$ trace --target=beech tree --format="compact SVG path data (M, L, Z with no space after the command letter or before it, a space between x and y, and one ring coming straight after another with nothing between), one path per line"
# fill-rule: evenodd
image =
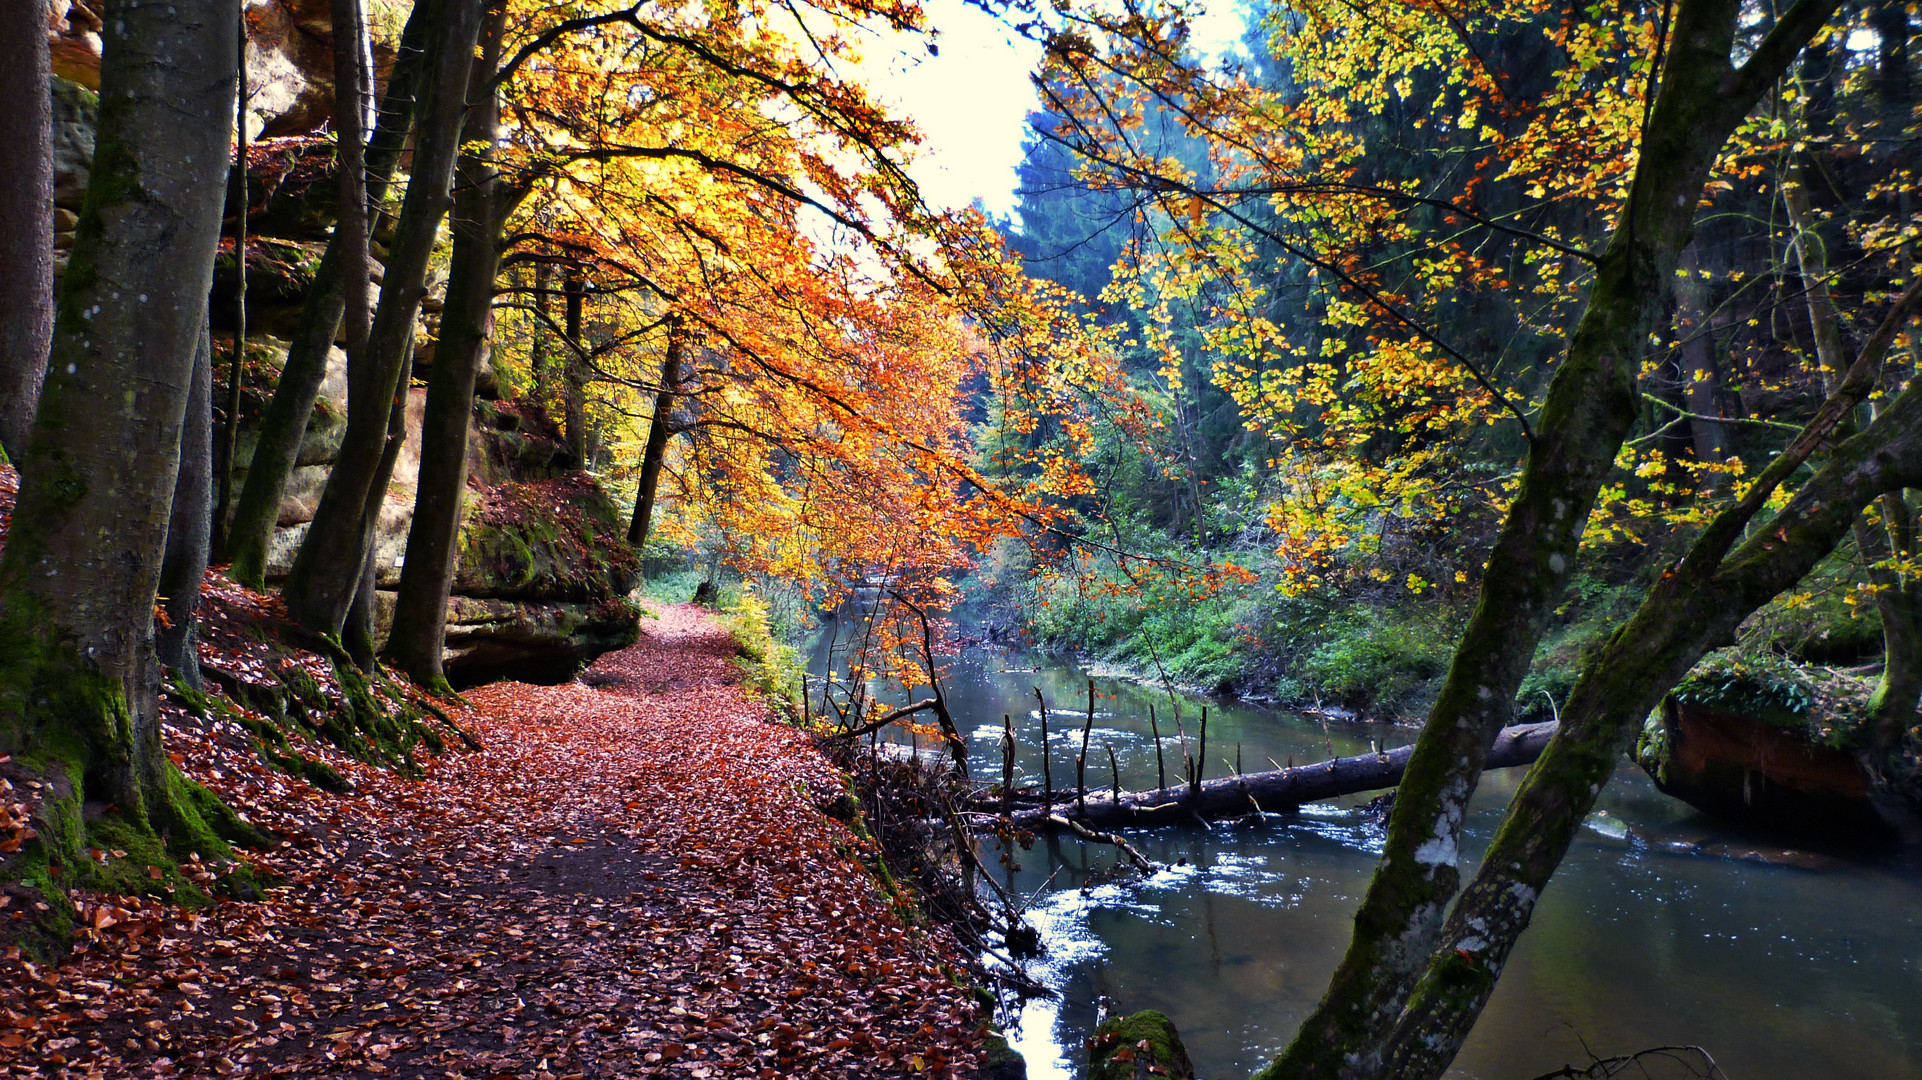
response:
M467 485L468 440L478 369L491 340L492 310L505 224L528 186L508 183L501 175L495 152L499 123L499 94L492 80L500 59L506 3L493 0L482 31L480 58L474 67L452 214L453 245L447 291L423 415L417 497L385 654L421 686L446 689L442 663L447 606L458 555L457 543Z
M0 7L0 145L8 146L8 165L0 171L0 266L7 268L0 278L0 449L16 460L25 452L53 329L53 157L47 5L41 0L21 0Z
M416 318L437 233L450 204L451 186L481 13L479 0L443 0L422 78L415 128L412 166L364 355L349 371L349 409L342 445L283 591L291 615L308 630L339 635L361 586L372 544L373 528L398 448L391 431L398 397L403 401Z
M153 631L156 590L178 468L182 428L212 278L229 144L239 12L235 0L111 0L106 9L96 156L70 262L60 291L48 374L20 469L23 483L0 565L0 750L40 770L52 785L39 840L47 862L78 869L90 863L79 851L89 836L104 834L151 863L169 861L153 840L157 833L176 855L224 850L205 815L219 805L180 776L162 751ZM82 818L82 804L114 810Z
M265 589L266 559L286 489L326 372L327 359L340 330L350 293L365 308L366 282L356 275L351 282L346 266L361 263L354 248L350 222L349 230L337 230L329 241L303 305L275 391L263 414L260 433L245 481L226 531L222 557L231 564L228 573L235 581L256 589ZM422 0L415 4L402 33L373 134L362 152L363 182L357 185L369 206L382 205L411 129L416 92L440 0ZM365 334L363 313L350 340Z

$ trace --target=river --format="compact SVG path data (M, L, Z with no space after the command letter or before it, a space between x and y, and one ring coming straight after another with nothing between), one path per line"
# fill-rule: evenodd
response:
M1526 1080L1567 1064L1664 1044L1699 1044L1735 1080L1806 1080L1813 1077L1922 1077L1922 868L1911 858L1757 860L1763 852L1659 793L1633 765L1624 764L1554 880L1451 1076ZM1011 889L1038 897L1031 913L1048 951L1029 971L1061 996L1028 1002L1012 1037L1035 1080L1076 1079L1100 994L1124 1010L1159 1009L1175 1020L1202 1078L1245 1078L1278 1051L1320 994L1349 934L1351 919L1374 866L1382 832L1360 796L1258 821L1136 830L1129 839L1165 870L1149 879L1115 873L1116 852L1055 836L1018 855ZM1090 671L1046 656L981 647L954 659L944 688L958 724L969 734L974 775L999 778L1002 716L1016 722L1018 783L1041 783L1035 686L1049 701L1054 787L1071 789ZM1235 703L1208 702L1207 777L1232 772L1237 749L1246 772L1402 745L1415 737L1411 728L1335 721ZM1157 709L1169 782L1179 775L1182 754L1170 697L1096 670L1097 700L1087 772L1091 790L1114 782L1106 749L1113 748L1123 788L1153 787L1157 768L1148 707ZM1479 855L1523 769L1485 775L1468 820L1465 848ZM1194 750L1201 700L1180 701L1180 726ZM816 646L815 674L836 666L824 646Z

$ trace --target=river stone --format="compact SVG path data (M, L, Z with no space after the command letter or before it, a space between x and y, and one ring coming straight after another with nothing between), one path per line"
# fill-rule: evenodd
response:
M1126 1017L1110 1019L1100 1024L1089 1044L1090 1064L1088 1080L1135 1080L1140 1076L1167 1077L1176 1080L1194 1080L1194 1068L1176 1028L1166 1014L1153 1010L1145 1010Z

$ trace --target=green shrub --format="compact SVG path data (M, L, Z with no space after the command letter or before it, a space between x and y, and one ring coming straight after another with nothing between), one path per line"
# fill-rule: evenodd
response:
M740 652L737 662L743 672L743 686L789 719L797 718L801 710L798 692L804 671L799 651L791 645L779 641L771 631L768 606L751 581L723 586L716 608L721 623L735 639Z

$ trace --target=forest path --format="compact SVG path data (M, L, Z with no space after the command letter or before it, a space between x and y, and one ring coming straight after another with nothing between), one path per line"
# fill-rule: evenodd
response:
M258 903L223 903L197 917L171 908L106 901L88 913L101 926L57 969L32 966L16 955L0 966L0 987L21 967L15 991L0 990L0 1060L15 1075L363 1075L452 1078L899 1076L973 1074L978 1008L945 973L961 953L937 933L906 928L854 855L858 840L813 805L841 791L836 773L798 731L775 723L738 688L732 639L701 610L680 605L645 623L641 643L597 661L583 685L492 684L469 693L484 750L440 757L420 780L344 763L357 792L336 797L258 767L215 733L169 732L187 767L264 824L298 836L265 858L290 884Z

